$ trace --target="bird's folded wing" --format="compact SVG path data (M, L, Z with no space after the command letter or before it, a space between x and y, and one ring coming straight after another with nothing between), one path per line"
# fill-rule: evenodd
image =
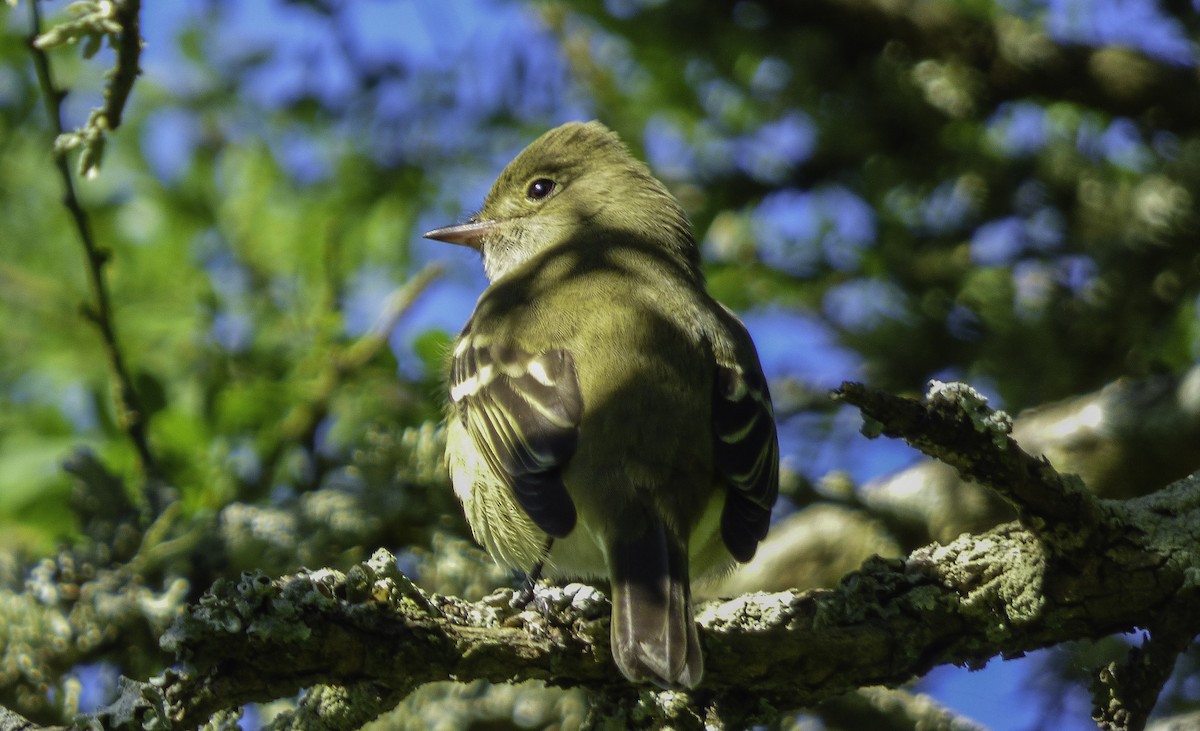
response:
M509 345L488 343L464 333L455 348L451 373L450 396L457 414L487 465L512 491L518 503L541 530L558 539L567 535L575 525L576 511L561 479L562 468L575 451L582 410L582 398L571 353L560 349L534 354Z
M714 462L729 491L722 515L722 536L726 546L737 560L744 562L753 557L758 543L766 536L772 507L778 495L779 479L779 450L775 422L767 384L751 344L749 354L738 364L718 364L714 387L713 415L714 425Z

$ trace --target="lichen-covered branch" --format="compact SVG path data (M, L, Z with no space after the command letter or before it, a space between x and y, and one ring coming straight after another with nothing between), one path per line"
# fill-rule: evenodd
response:
M1164 686L1170 677L1180 654L1187 650L1197 632L1197 595L1184 597L1151 624L1142 646L1132 648L1122 664L1112 663L1100 670L1092 688L1095 710L1093 718L1104 731L1142 731Z
M822 478L820 503L794 485L788 495L805 507L777 522L753 559L706 594L728 596L756 590L778 591L790 588L828 587L870 555L899 556L932 541L949 542L964 533L979 533L1016 518L1015 510L992 490L960 474L956 468L931 457L857 486L836 472ZM1157 374L1146 378L1117 380L1098 390L1028 410L1014 416L1011 435L1025 453L1046 456L1058 471L1078 474L1090 492L1101 498L1129 498L1145 495L1194 471L1200 464L1194 445L1200 442L1200 369L1199 365L1181 375Z
M1102 498L1130 498L1147 494L1200 468L1200 458L1193 446L1200 442L1200 365L1182 374L1158 374L1145 378L1116 380L1100 389L1014 415L1012 436L1026 453L1047 456L1058 470L1078 474L1092 493ZM1014 518L1014 512L991 491L968 479L960 478L954 467L935 460L926 460L866 483L854 494L871 515L884 523L908 550L932 541L948 541L965 532L978 532Z
M1200 559L1192 549L1200 536L1200 480L1186 480L1148 498L1104 506L1094 530L1096 551L1065 558L1019 524L916 551L904 559L872 559L832 590L751 595L701 606L699 614L707 661L705 682L690 704L736 709L742 723L822 701L863 685L898 685L943 663L977 666L993 657L1013 655L1070 640L1097 638L1152 623L1183 596L1192 595ZM310 685L369 686L377 693L397 699L425 682L443 679L505 681L537 678L558 686L583 686L605 694L633 693L612 667L608 649L607 603L581 584L540 592L537 607L518 612L508 609L506 592L475 603L434 595L418 600L385 552L345 574L324 570L274 579L248 574L240 583L222 582L175 624L163 641L190 668L136 688L139 696L158 694L163 711L175 724L194 725L221 708L288 695Z
M1077 566L1083 549L1104 551L1112 528L1136 529L1119 516L1123 511L1153 502L1101 503L1083 491L1082 481L1061 477L1044 458L1036 460L1017 447L997 414L986 408L985 400L966 385L933 383L927 405L866 389L859 384L845 383L837 395L859 406L870 420L879 420L868 428L904 438L908 443L958 469L963 476L988 486L1016 509L1024 522L1044 541L1048 565ZM1097 722L1108 731L1141 731L1178 658L1199 631L1195 569L1190 567L1171 601L1138 623L1151 631L1143 646L1132 650L1124 664L1112 664L1100 671L1094 690ZM1180 535L1192 540L1199 531L1195 523L1180 524ZM1179 560L1170 551L1160 552L1161 560ZM1186 539L1176 545L1179 552L1190 553ZM1078 512L1072 521L1071 510Z
M426 586L477 597L505 580L507 575L464 541L430 527L453 500L440 463L444 444L440 430L432 422L417 429L372 434L357 461L372 487L354 492L330 487L309 492L284 505L263 506L233 503L214 514L189 515L175 502L148 525L117 479L93 454L81 449L64 466L75 477L70 500L84 538L29 567L11 554L0 553L0 704L43 723L76 713L62 684L71 667L101 661L113 662L135 677L152 674L167 657L157 646L157 639L188 602L188 593L206 588L214 579L213 566L233 574L251 567L277 575L308 565L339 560L344 568L360 555L347 548L392 541L412 547Z
M990 410L982 396L962 384L943 384L934 381L926 404L870 389L861 384L846 382L834 395L858 407L870 421L865 429L869 436L880 433L903 439L922 452L958 469L961 475L987 486L1015 508L1023 524L1042 535L1053 529L1070 526L1059 539L1081 545L1100 517L1099 503L1075 476L1059 474L1045 459L1029 455L1010 437L1011 421L1004 413Z

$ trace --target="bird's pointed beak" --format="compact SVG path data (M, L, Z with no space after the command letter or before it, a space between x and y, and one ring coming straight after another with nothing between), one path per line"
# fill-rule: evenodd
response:
M496 224L492 219L482 221L471 221L466 223L434 229L424 234L424 238L466 246L478 250L482 249L484 239Z

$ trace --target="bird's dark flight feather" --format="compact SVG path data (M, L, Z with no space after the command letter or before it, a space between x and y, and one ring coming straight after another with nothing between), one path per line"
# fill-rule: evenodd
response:
M750 561L768 530L771 510L778 493L778 442L768 386L756 361L750 368L718 365L714 388L714 458L718 472L727 486L728 492L721 520L722 537L731 554L740 562Z

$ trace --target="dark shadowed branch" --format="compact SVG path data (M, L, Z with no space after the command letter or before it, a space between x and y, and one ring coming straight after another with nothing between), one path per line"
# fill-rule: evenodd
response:
M1197 632L1197 597L1193 591L1150 624L1148 636L1143 637L1143 646L1131 648L1123 664L1111 663L1099 671L1092 688L1095 710L1092 718L1106 731L1120 731L1143 728L1174 668L1179 655L1187 650Z
M45 726L37 724L16 713L4 708L0 708L0 731L66 731L65 727L59 726Z

